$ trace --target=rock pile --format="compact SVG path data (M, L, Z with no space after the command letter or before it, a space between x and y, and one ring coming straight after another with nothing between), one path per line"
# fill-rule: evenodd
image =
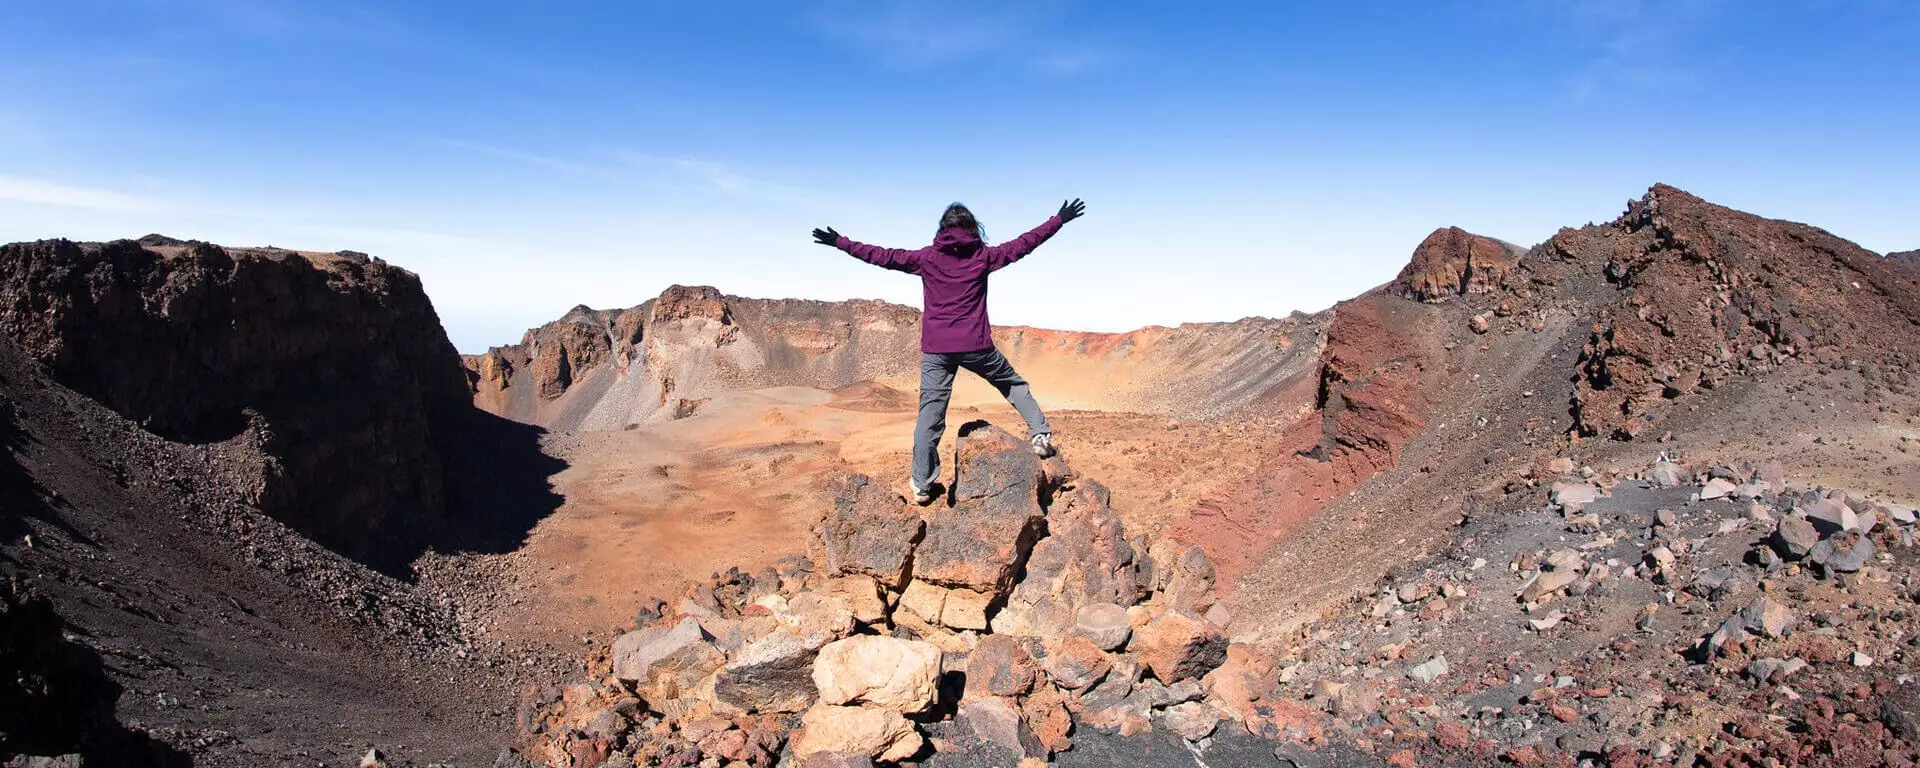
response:
M1075 476L1061 459L1040 461L1013 435L982 423L962 428L951 497L923 511L863 475L838 479L812 555L754 574L728 571L669 606L657 601L642 611L638 628L619 637L595 667L597 678L546 697L525 713L526 759L564 768L643 765L873 765L952 750L1040 761L1071 747L1076 726L1131 735L1160 726L1193 741L1205 740L1227 719L1274 732L1272 665L1253 647L1230 645L1221 626L1229 617L1212 603L1213 566L1201 550L1128 533L1099 483Z

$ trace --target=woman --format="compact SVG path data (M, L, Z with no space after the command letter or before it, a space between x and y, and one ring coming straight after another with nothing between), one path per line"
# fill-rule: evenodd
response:
M939 474L938 445L945 427L946 412L957 370L963 368L987 380L1015 407L1027 424L1033 452L1044 458L1054 454L1048 423L1025 382L992 343L987 309L988 275L1026 256L1057 232L1062 225L1084 214L1085 204L1077 199L1063 203L1058 214L1015 240L994 247L984 244L984 231L970 210L958 202L947 207L931 246L915 250L890 249L854 242L831 228L813 230L813 236L819 244L832 246L877 266L918 275L923 281L923 301L921 390L912 461L911 492L916 504L929 505L935 496L934 478Z

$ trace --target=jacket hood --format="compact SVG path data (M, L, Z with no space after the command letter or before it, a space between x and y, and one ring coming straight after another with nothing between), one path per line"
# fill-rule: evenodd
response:
M976 233L965 228L953 227L942 230L936 234L933 243L938 250L951 256L964 257L970 256L982 247L982 242Z

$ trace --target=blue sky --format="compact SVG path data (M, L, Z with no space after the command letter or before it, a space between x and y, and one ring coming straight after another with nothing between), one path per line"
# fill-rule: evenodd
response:
M1879 251L1920 247L1920 6L1912 0L1801 2L1534 0L1312 3L1012 2L389 2L260 0L0 1L0 240L135 237L152 231L230 244L364 250L420 272L454 341L464 352L508 342L573 305L632 306L673 283L711 284L741 296L918 300L918 283L811 244L807 231L826 224L865 242L920 246L947 201L968 201L998 241L1038 223L1070 195L1086 198L1090 214L993 284L995 321L1097 331L1316 310L1390 279L1429 230L1447 224L1529 245L1563 227L1608 220L1657 180L1754 213L1811 222Z

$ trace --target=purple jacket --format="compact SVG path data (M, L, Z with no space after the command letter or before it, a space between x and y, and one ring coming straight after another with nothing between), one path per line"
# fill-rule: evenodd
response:
M1056 215L1022 236L998 245L985 246L975 233L958 227L939 231L930 246L915 250L891 249L860 243L842 236L834 245L855 257L878 266L918 275L923 281L923 306L922 351L928 353L957 353L983 350L993 347L987 308L988 275L1023 258L1061 229L1063 221Z

